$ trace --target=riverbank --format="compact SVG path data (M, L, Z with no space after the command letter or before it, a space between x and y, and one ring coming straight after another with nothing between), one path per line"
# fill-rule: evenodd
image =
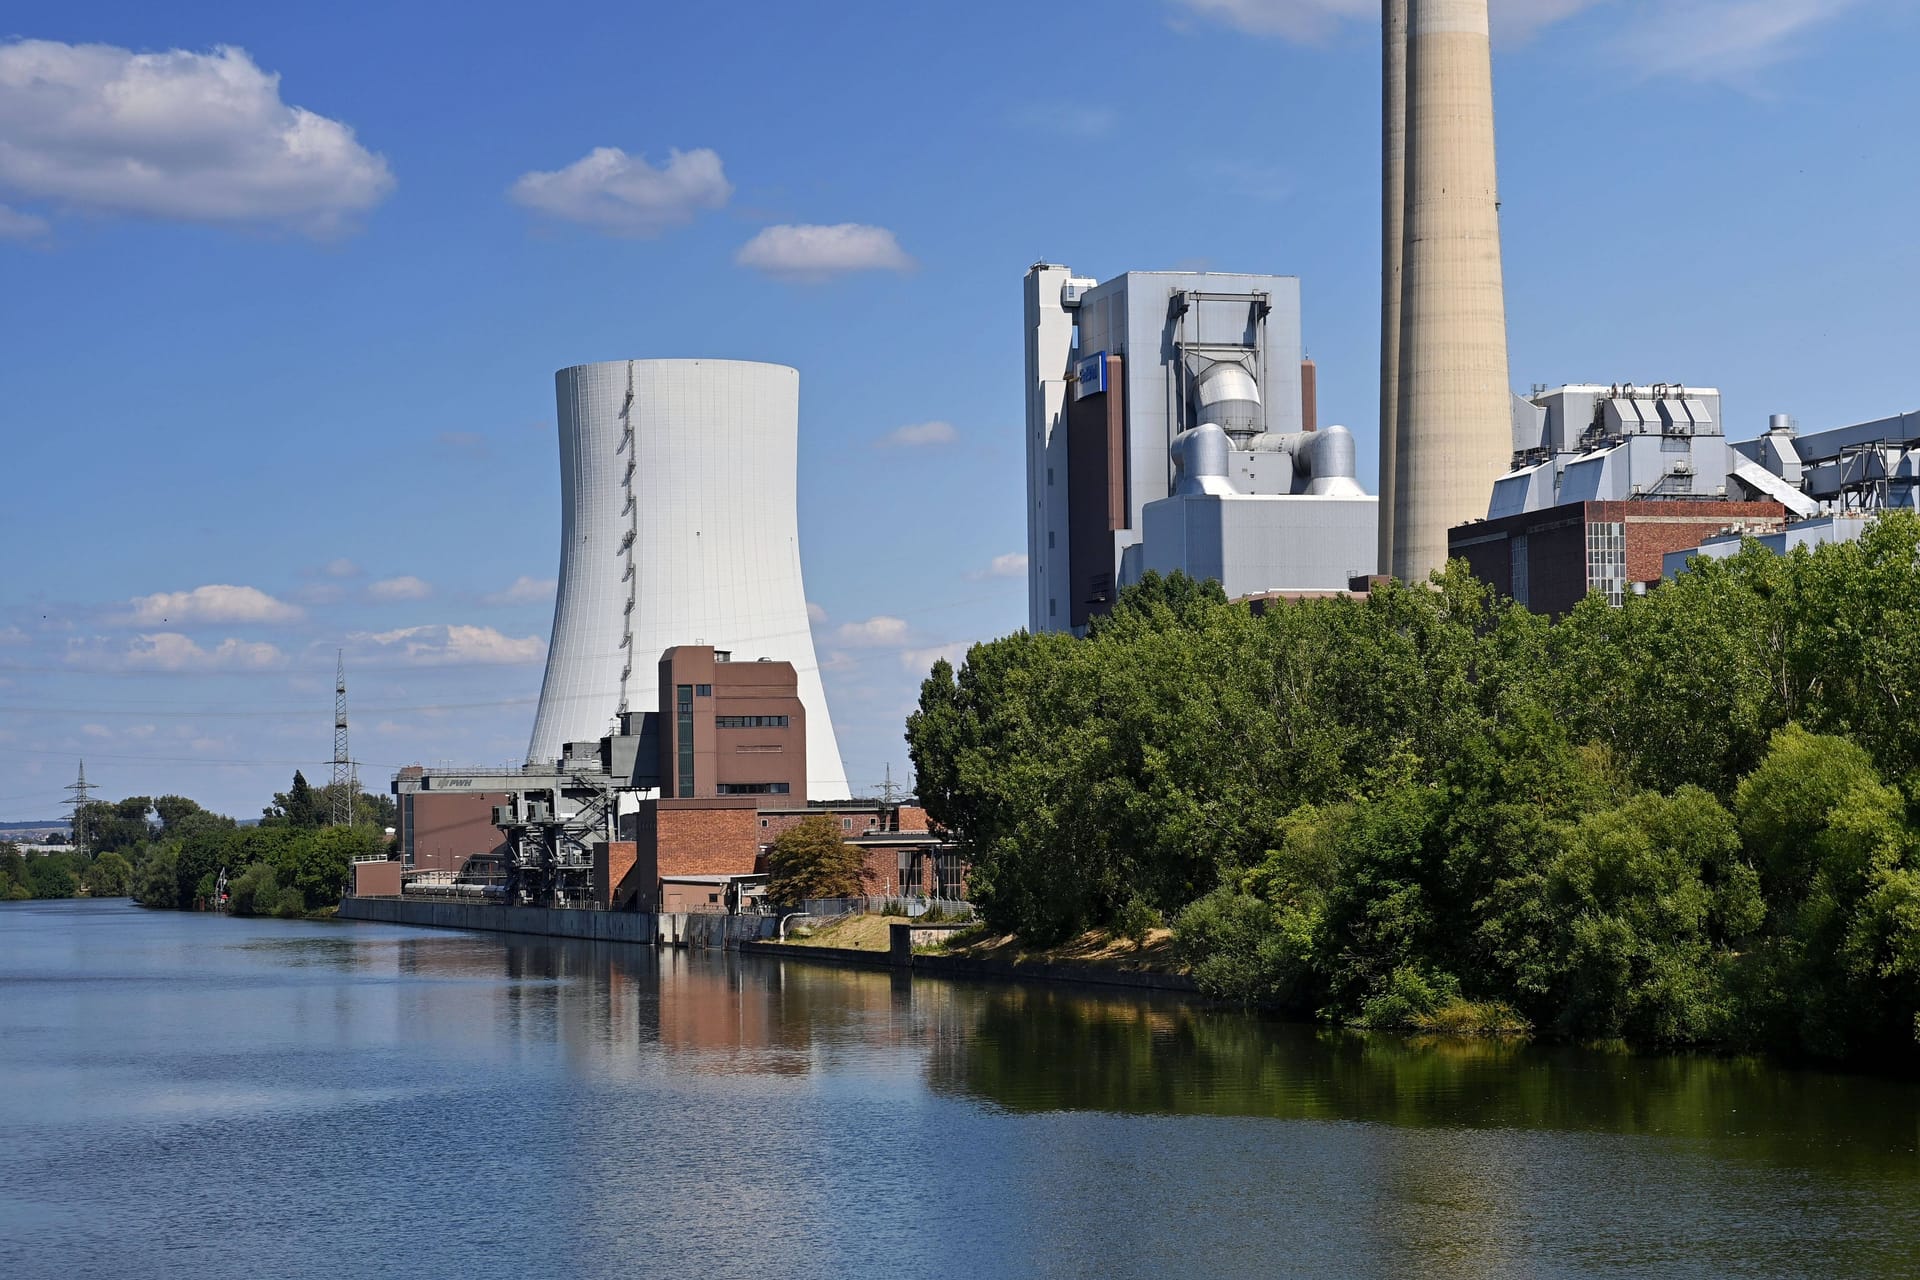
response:
M803 939L744 943L739 948L744 954L868 968L885 967L918 975L1024 982L1081 984L1196 995L1201 993L1192 978L1176 968L1168 930L1157 930L1143 943L1135 943L1098 930L1051 949L1030 949L1011 936L965 931L948 941L937 938L931 928L891 917L866 917L824 926ZM887 930L887 947L882 951L875 943L877 923Z

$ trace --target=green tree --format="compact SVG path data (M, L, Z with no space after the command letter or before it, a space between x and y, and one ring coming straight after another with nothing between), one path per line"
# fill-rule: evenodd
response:
M133 865L118 852L108 851L97 856L83 874L83 882L89 895L93 897L122 897L128 895L133 875Z
M330 809L308 782L301 771L296 770L289 791L284 793L276 793L272 804L263 810L262 824L300 828L311 828L326 825L330 819Z
M807 899L856 896L863 890L863 866L861 852L843 839L838 822L825 814L808 817L777 836L768 850L769 896L782 906L794 906Z
M135 901L146 908L172 909L181 906L177 881L178 850L173 846L164 846L150 852L136 869L132 883L132 895Z

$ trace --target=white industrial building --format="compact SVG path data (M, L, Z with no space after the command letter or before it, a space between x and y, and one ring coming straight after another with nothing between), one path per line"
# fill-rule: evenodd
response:
M1377 567L1377 504L1355 482L1353 438L1343 427L1314 430L1311 364L1302 359L1298 279L1290 277L1190 272L1130 272L1102 283L1075 276L1066 266L1038 263L1025 279L1030 629L1082 632L1124 588L1151 570L1219 581L1230 597L1344 589Z
M798 371L758 362L683 359L599 362L562 369L556 375L562 499L562 550L554 620L545 676L527 757L530 766L552 766L572 743L599 743L626 715L657 716L659 659L676 645L713 645L743 662L761 658L793 664L806 717L809 796L846 797L848 789L809 627L797 534Z

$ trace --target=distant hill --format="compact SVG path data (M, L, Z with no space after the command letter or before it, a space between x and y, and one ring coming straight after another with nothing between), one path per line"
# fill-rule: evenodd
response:
M53 820L18 822L0 822L0 832L57 832L68 833L69 825L65 819Z

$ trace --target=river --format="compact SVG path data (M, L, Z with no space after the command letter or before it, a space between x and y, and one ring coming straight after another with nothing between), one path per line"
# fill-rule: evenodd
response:
M1920 1272L1920 1085L1734 1061L1362 1036L1094 990L959 983L729 956L345 923L294 923L142 911L121 901L0 904L0 1277L545 1277L1914 1276Z

